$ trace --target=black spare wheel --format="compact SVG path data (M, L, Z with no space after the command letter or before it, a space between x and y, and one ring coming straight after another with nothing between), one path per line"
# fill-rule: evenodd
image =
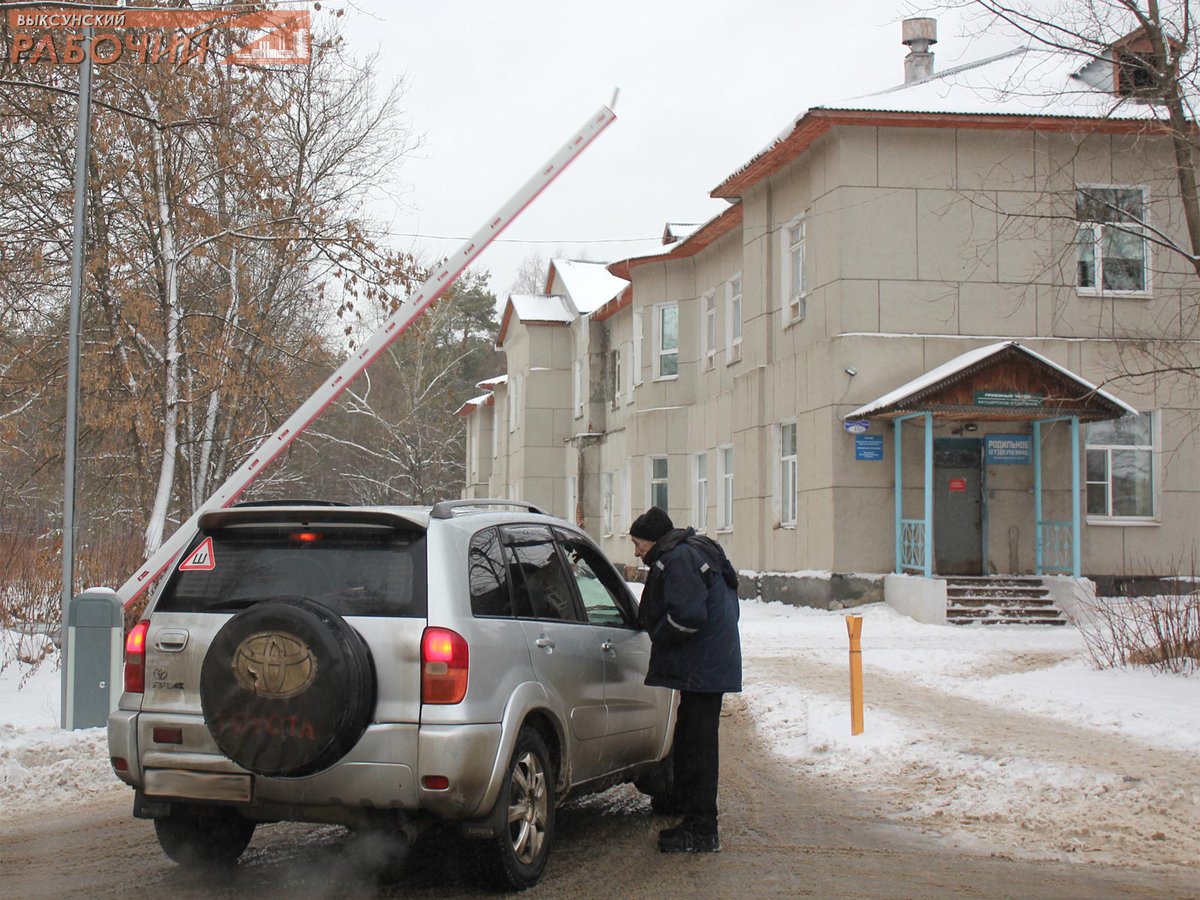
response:
M358 742L372 716L375 699L375 680L368 647L358 632L333 611L305 598L289 597L262 601L233 616L217 633L203 661L200 684L201 704L208 729L224 754L250 772L268 776L301 776L325 769L342 757Z

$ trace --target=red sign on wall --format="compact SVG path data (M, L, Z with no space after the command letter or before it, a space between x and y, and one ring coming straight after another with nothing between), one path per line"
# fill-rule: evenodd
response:
M951 478L949 481L949 492L954 493L966 493L966 478Z

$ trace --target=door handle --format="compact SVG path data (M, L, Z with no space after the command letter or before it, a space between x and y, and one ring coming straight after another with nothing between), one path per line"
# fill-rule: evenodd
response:
M544 649L553 649L556 645L554 640L544 636L542 636L535 640L535 646Z
M610 641L607 640L602 642L601 647L602 651L607 652L615 652L615 645Z
M186 646L188 641L189 635L188 631L172 629L163 631L158 634L155 644L155 649L165 652L181 652Z

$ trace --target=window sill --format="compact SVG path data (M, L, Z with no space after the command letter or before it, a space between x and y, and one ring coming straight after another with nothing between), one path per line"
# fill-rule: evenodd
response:
M798 325L806 321L806 315L788 320L783 326L785 330Z
M1162 523L1157 519L1135 518L1099 517L1088 516L1085 521L1088 526L1113 527L1160 527Z
M726 534L732 534L734 529L731 527L726 528L718 528L715 533L719 535Z
M654 382L664 382L678 380L679 376L677 374L673 375L662 375L658 376L653 379Z
M1152 292L1147 290L1137 291L1109 291L1076 287L1076 296L1103 299L1152 299Z

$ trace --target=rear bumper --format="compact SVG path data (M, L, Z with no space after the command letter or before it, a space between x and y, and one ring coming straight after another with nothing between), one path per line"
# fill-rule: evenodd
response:
M249 773L220 753L200 716L118 710L108 718L109 755L127 760L128 770L115 772L121 780L139 790L147 800L233 803L244 807L252 817L310 821L330 821L330 810L386 810L428 814L452 821L484 814L481 809L500 748L500 724L445 726L406 724L371 725L348 755L326 770L299 778L264 777ZM184 737L181 744L160 744L153 741L154 727L178 728ZM420 786L423 775L443 776L450 786L431 790Z

